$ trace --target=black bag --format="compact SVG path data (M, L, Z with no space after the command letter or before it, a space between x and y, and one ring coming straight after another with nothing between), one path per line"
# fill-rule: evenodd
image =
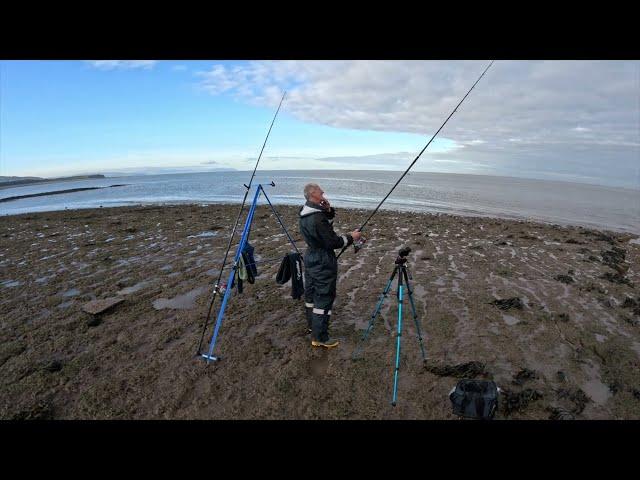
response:
M487 381L462 379L451 392L449 396L452 403L453 413L464 418L485 419L485 420L492 419L498 406L498 388L494 381Z

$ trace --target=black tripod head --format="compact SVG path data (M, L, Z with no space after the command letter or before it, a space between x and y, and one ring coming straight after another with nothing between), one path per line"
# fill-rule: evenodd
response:
M395 264L399 264L399 265L403 264L407 262L407 258L406 258L411 251L411 247L404 247L399 250L398 256L395 261Z

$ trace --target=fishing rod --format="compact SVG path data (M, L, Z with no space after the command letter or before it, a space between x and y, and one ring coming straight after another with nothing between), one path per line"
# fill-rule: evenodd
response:
M229 252L231 248L247 198L261 158L275 121L285 97L286 92L285 90L271 123L258 157L251 177L248 185L244 184L246 189L242 203L232 231L222 264L219 275L215 283L213 297L211 300L196 354L199 355L203 340L210 318L214 303L220 290L220 283L227 260Z
M397 186L406 175L441 130L457 110L476 85L485 74L494 62L493 59L480 76L469 90L451 113L425 146L420 152L391 189L365 221L357 231L362 231L369 221L377 212L380 207L391 194ZM345 245L337 256L338 259L346 249L348 247ZM355 252L359 251L360 246L354 245Z

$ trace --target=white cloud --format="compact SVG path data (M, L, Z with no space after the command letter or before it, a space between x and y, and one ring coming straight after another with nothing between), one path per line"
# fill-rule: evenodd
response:
M87 61L92 67L103 70L126 69L152 69L158 61L152 60L94 60L92 61Z
M640 156L640 61L496 61L439 135L456 142L450 155L495 157L488 164L514 163L524 169L536 158L538 168L550 171L575 158L576 167L596 171L606 163L607 174L627 175ZM282 109L302 121L343 128L417 133L425 136L425 141L435 132L487 65L487 61L255 61L233 66L216 64L208 71L199 73L201 87L211 93L232 95L250 104L276 108L284 89L288 93Z

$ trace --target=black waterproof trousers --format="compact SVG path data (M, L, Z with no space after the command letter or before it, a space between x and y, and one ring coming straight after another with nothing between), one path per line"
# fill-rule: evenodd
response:
M304 256L305 272L305 304L307 315L307 326L312 329L312 338L317 341L325 341L329 339L328 329L332 306L336 296L337 272L338 263L335 254L332 250L309 248Z

